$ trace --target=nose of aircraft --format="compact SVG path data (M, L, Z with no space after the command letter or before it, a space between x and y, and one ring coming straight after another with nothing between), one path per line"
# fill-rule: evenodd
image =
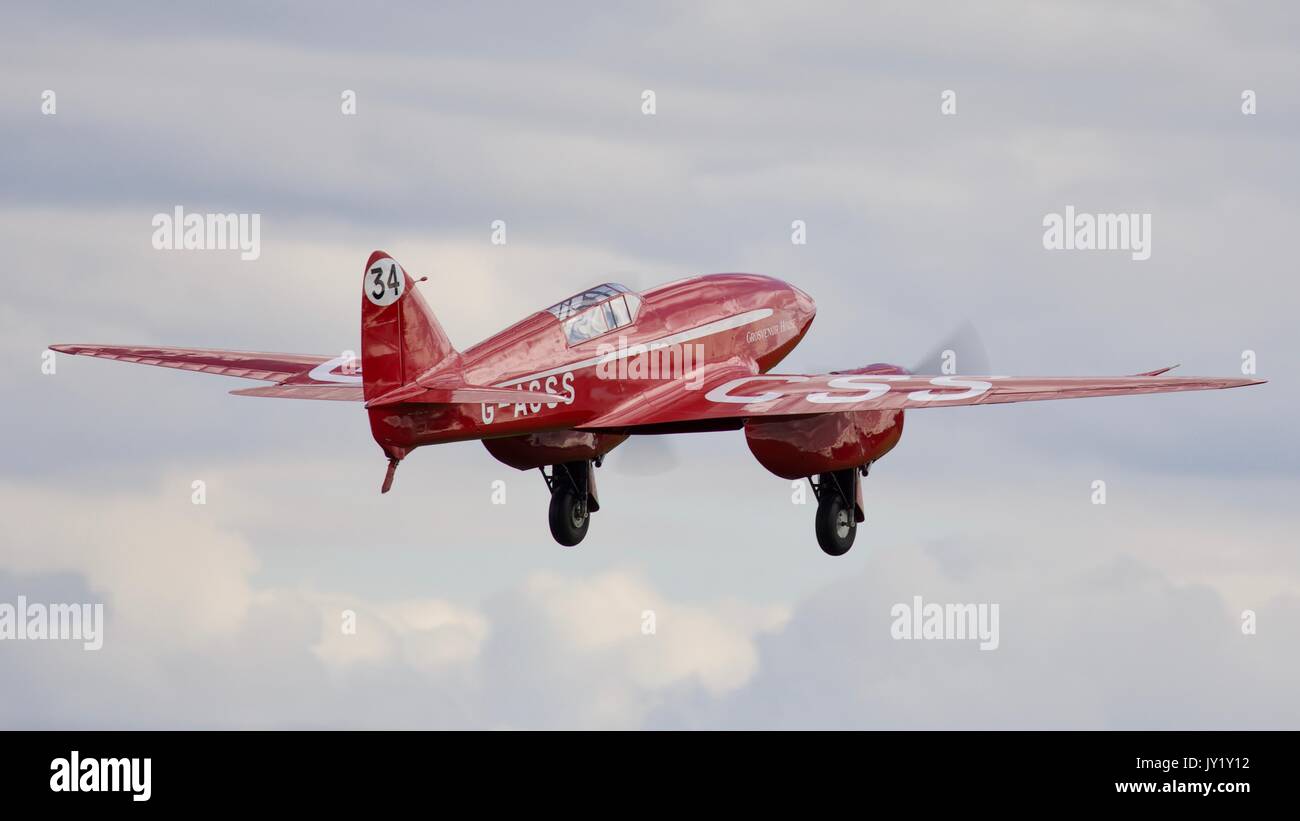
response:
M794 304L793 311L800 329L801 333L806 329L816 315L816 304L812 297L796 286L787 285L794 298Z

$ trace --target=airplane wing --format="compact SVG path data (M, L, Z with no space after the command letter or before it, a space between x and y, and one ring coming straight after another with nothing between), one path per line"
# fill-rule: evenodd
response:
M348 401L364 401L360 364L355 357L235 351L222 349L65 344L50 346L51 351L270 382L276 384L230 391L233 395L278 398ZM384 405L402 402L445 403L514 402L563 402L565 397L519 389L500 389L466 384L452 376L426 384L413 384L375 400L371 405Z
M1248 378L1184 377L1165 376L1166 369L1133 376L1087 377L931 376L883 373L854 373L810 375L741 373L734 368L719 370L693 382L691 378L669 381L578 427L583 430L606 432L636 432L637 428L731 419L807 416L831 412L908 409L1231 388L1262 383L1267 380Z
M50 349L63 353L270 382L276 386L231 391L237 395L267 396L288 398L359 401L363 398L360 371L355 358L312 355L192 348L71 344L51 345Z

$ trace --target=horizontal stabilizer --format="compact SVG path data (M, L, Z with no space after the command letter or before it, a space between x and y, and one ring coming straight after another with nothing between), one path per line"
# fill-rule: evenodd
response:
M301 385L279 385L258 387L231 391L231 395L276 398L345 401L363 401L363 388L359 385L321 385L303 384Z

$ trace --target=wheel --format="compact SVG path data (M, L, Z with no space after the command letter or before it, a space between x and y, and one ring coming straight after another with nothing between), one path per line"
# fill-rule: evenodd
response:
M832 556L844 555L853 545L856 534L856 523L853 511L838 494L827 487L817 509L815 525L818 542L824 552Z
M586 535L591 517L586 502L573 488L566 485L560 485L553 491L549 508L549 521L551 533L556 541L563 546L574 546L580 543Z

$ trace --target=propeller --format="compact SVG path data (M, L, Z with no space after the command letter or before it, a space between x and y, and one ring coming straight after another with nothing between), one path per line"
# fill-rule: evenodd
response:
M973 324L969 320L965 320L938 346L911 369L911 373L924 375L955 374L985 375L991 372L987 352L981 337Z

